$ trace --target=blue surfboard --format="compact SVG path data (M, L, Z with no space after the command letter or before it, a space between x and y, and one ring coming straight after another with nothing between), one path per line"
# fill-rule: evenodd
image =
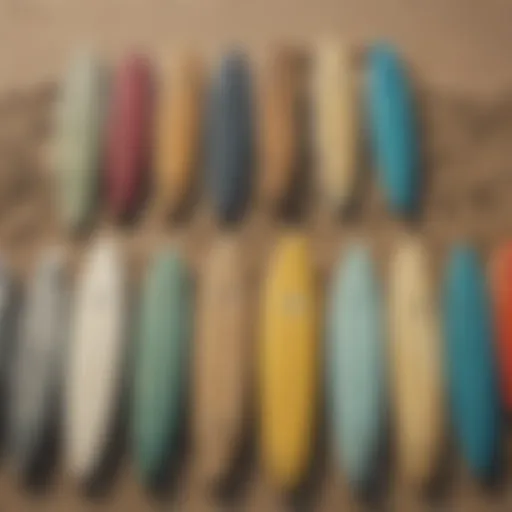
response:
M464 459L474 474L482 478L489 476L496 467L499 443L499 404L493 347L494 343L491 319L490 300L484 272L475 251L469 247L461 245L453 248L447 265L444 286L444 325L446 349L446 359L453 425L454 431Z
M253 147L252 105L250 79L249 71L245 56L241 53L233 51L225 56L221 63L210 92L209 111L207 127L207 155L206 168L208 175L208 185L214 208L219 219L224 222L237 221L244 212L249 197Z
M368 72L366 94L366 107L371 147L373 154L374 166L377 172L380 185L383 189L387 201L391 209L397 213L410 214L417 208L420 183L419 179L420 151L411 87L402 62L393 47L385 43L379 43L371 48L368 59Z
M332 283L327 314L327 372L332 431L337 457L351 484L360 490L372 483L377 467L379 450L382 439L385 408L385 370L384 333L381 315L381 300L379 287L375 278L373 264L368 249L362 245L354 245L348 249L346 256L338 263Z

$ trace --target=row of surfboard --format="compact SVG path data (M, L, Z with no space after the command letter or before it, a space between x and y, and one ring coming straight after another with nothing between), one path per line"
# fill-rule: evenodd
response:
M398 466L412 486L426 485L436 472L451 424L456 443L470 471L478 478L488 478L500 460L501 411L512 408L512 245L505 246L492 258L490 288L477 253L468 245L454 245L446 263L439 304L436 300L427 251L419 240L409 235L399 242L392 254L385 300L369 246L360 240L345 245L329 283L324 316L308 238L297 232L282 233L269 257L262 282L256 316L250 310L248 274L236 235L219 236L195 279L180 252L167 246L156 251L148 262L138 298L134 299L122 251L114 237L102 234L88 249L72 295L67 281L65 253L57 247L45 250L27 287L14 346L14 362L8 383L11 393L9 422L14 459L21 472L30 471L48 438L50 422L62 411L65 467L80 481L94 479L113 441L115 419L122 403L128 404L130 453L142 481L150 486L180 451L182 429L191 431L193 455L205 483L215 486L230 480L246 438L248 417L256 417L259 460L270 480L279 488L291 490L303 481L312 462L323 390L327 390L328 447L349 481L357 488L368 486L377 472L389 422L396 442ZM12 281L5 272L2 278L2 344L6 346L6 322L13 317Z
M105 191L109 209L115 217L124 217L136 211L143 192L150 181L150 194L158 208L167 213L179 211L187 201L199 168L204 169L206 187L219 218L224 222L239 219L246 208L254 181L261 199L273 208L284 204L297 183L305 154L305 102L311 112L316 181L322 200L335 212L350 206L358 180L361 130L368 131L376 170L390 207L395 212L407 214L416 208L419 185L419 146L411 89L405 68L394 48L384 43L374 45L368 52L362 108L359 99L356 73L349 51L335 42L322 43L312 60L312 72L306 77L300 71L300 54L289 49L278 50L269 57L259 95L254 94L252 75L247 58L241 51L231 51L224 56L206 95L201 64L197 58L184 54L171 59L168 73L160 75L152 70L149 59L140 54L131 55L121 62L110 81L98 59L91 53L83 52L74 59L64 80L58 114L55 164L59 182L60 212L63 225L74 229L86 223L97 202L99 184ZM367 122L360 122L363 113Z

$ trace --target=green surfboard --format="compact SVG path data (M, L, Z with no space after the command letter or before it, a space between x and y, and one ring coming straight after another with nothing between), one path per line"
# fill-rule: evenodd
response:
M146 484L151 485L160 478L168 465L178 453L179 435L184 417L184 405L186 389L189 343L192 333L192 283L186 264L174 250L165 249L156 253L149 265L143 285L141 300L138 336L134 372L133 437L133 448L135 464L142 479Z

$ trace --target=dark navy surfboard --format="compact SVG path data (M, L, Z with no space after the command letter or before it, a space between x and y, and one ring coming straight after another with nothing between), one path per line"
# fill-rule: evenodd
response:
M219 219L224 222L237 221L244 213L249 197L251 181L253 148L253 120L250 75L245 56L241 53L233 51L224 56L211 90L207 128L207 156L206 167L208 175L208 184L213 205Z

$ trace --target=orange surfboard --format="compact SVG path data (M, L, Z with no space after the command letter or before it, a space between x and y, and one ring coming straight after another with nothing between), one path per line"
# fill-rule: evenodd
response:
M159 84L156 121L155 174L154 187L157 204L160 210L166 213L174 213L182 207L190 192L196 168L200 142L202 102L202 80L200 63L193 55L180 54L173 59Z
M494 306L494 314L497 338L497 345L502 395L507 412L512 412L512 242L507 242L498 248L492 256L491 261L491 281Z

